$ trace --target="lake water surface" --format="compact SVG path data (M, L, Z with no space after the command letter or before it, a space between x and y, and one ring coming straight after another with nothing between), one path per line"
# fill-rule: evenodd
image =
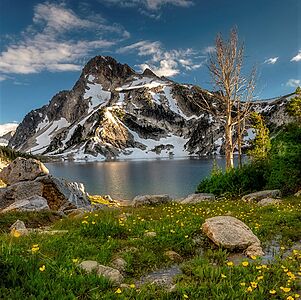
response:
M131 199L137 195L146 194L168 194L174 197L181 197L193 193L201 179L209 175L212 169L213 163L213 158L203 158L199 159L184 159L152 160L129 161L91 162L76 163L74 162L50 163L46 164L51 174L57 177L62 177L72 181L83 182L88 193L101 195L108 194L114 197L122 199ZM217 158L216 161L220 167L224 167L225 162L223 158Z

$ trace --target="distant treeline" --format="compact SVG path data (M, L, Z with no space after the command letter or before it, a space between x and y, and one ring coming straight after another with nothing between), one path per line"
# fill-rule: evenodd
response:
M45 160L43 156L37 156L30 154L17 151L7 146L0 146L0 159L7 161L11 161L17 158L18 157L30 158L34 158L40 160Z

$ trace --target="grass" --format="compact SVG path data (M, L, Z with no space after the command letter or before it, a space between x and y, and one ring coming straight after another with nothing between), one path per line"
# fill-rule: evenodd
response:
M289 197L281 204L276 206L262 207L237 201L206 202L195 205L183 205L175 203L154 207L128 208L111 208L87 214L79 218L65 218L58 220L57 214L47 213L14 213L1 215L0 223L0 299L289 299L297 299L301 291L301 251L288 251L293 244L300 241L301 233L301 198ZM240 262L233 265L229 264L227 251L216 247L201 233L201 226L206 218L225 214L234 216L245 222L261 240L264 247L268 246L275 238L282 248L272 263L263 262L258 257L256 260L242 259L249 264L245 266ZM104 278L91 274L85 274L78 268L78 263L84 260L97 260L100 264L109 265L115 257L122 257L127 263L125 274L125 282L134 285L141 276L159 268L171 266L175 263L163 254L168 250L176 251L185 259L181 267L183 273L175 278L175 288L169 291L154 285L147 285L125 288L119 288ZM8 228L17 219L24 220L27 226L46 225L54 221L53 229L68 229L69 233L50 236L35 234L18 238L10 235ZM156 231L156 237L144 236L147 231Z

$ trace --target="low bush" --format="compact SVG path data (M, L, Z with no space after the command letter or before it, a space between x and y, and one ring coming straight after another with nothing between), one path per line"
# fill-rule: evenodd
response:
M218 196L224 195L232 197L237 197L245 194L263 189L279 189L286 195L293 193L301 188L301 127L297 124L289 124L281 129L272 140L272 145L267 158L263 160L252 161L244 165L240 168L235 168L226 172L215 172L209 177L201 181L197 188L197 192L207 192L212 193Z

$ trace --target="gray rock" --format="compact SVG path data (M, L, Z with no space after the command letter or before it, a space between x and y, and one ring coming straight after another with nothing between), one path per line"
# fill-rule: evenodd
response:
M94 271L100 276L103 276L112 281L113 283L118 284L122 283L123 279L123 277L121 273L117 270L113 268L107 266L101 265L98 262L94 261L88 260L80 263L79 266L80 267L85 271L88 273L90 273Z
M132 204L133 207L137 207L147 205L157 205L166 203L172 201L172 198L168 195L164 194L166 195L149 195L137 196L133 199Z
M182 262L183 260L183 259L177 252L170 250L166 251L164 253L165 257L166 256L171 260L177 262Z
M36 179L37 177L49 174L49 172L45 165L39 161L34 159L27 159L18 157L0 172L0 179L8 185L11 185L23 181L27 181Z
M0 189L0 209L3 209L18 201L23 200L29 198L33 196L37 197L38 196L43 196L43 184L39 182L26 181L22 182L16 183L10 186L3 188Z
M28 198L22 199L24 200L19 200L10 205L0 212L4 213L12 211L34 211L49 210L49 207L46 199L40 196L35 195Z
M187 197L180 201L181 204L193 204L205 201L210 201L215 200L215 196L212 194L204 193L200 193L198 194L192 194L187 196Z
M259 201L258 204L259 206L263 206L274 205L279 204L283 201L279 199L276 199L268 197L266 198L265 198Z
M97 271L99 265L97 261L88 260L81 262L79 265L79 267L83 269L85 272L90 273L94 271Z
M253 255L257 256L261 256L264 254L260 245L260 241L254 234L248 226L241 221L233 217L229 216L219 216L207 219L206 219L204 224L202 225L202 229L203 233L207 235L216 245L231 250L238 250L245 251L245 254L249 256Z
M13 235L17 232L16 231L22 236L22 235L26 235L30 232L29 231L26 227L24 222L19 220L18 220L12 224L10 228L10 234Z
M127 262L122 258L115 258L112 262L111 264L113 268L114 268L120 271L120 272L124 272L126 269Z
M51 210L63 211L78 208L84 208L91 209L91 204L88 198L88 195L85 191L84 185L82 183L70 182L66 180L57 178L50 175L47 176L36 178L36 182L43 183L43 197L46 198L49 206Z
M248 194L242 197L242 200L247 202L251 202L253 201L257 202L265 198L269 198L267 197L274 198L281 197L281 191L279 190L265 190L263 191L256 192L254 193Z
M144 235L144 236L149 237L156 237L157 236L156 232L146 232Z

